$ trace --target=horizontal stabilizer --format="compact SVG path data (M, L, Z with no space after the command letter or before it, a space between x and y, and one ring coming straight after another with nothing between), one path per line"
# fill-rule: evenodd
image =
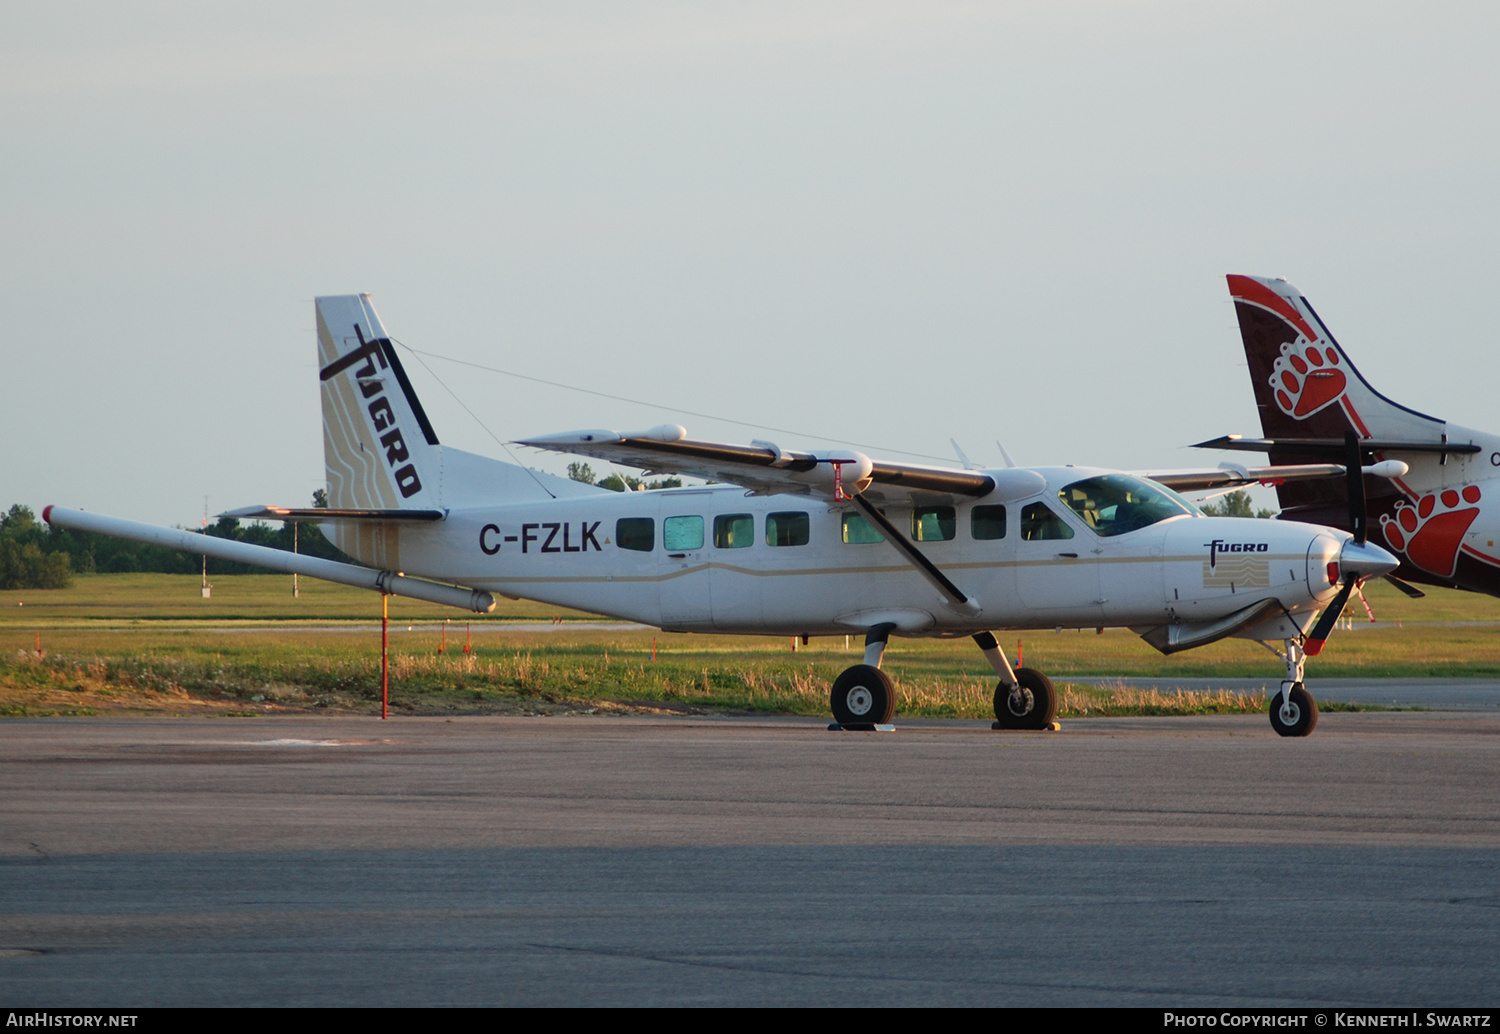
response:
M63 507L47 506L42 517L49 525L161 546L196 555L204 555L377 591L485 613L493 610L496 602L489 592L411 578L392 570L379 570L188 531L152 525Z
M1345 448L1344 438L1300 438L1296 437L1248 438L1238 435L1228 435L1195 444L1190 447L1209 449L1264 452L1299 452L1311 454L1343 455ZM1422 440L1387 438L1361 438L1358 445L1365 450L1393 452L1401 451L1449 455L1472 454L1482 451L1482 446L1471 443L1453 443L1442 440Z
M382 522L395 521L430 522L444 519L446 513L441 510L417 509L294 508L271 506L249 506L221 513L217 517L247 520L317 521L329 520Z

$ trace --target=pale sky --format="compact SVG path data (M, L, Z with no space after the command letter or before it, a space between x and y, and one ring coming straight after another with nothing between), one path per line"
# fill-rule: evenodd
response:
M0 3L0 505L60 503L170 525L249 503L305 504L323 479L312 297L368 290L391 335L417 349L766 427L756 429L563 391L437 362L431 368L485 422L483 428L416 362L406 364L443 443L504 458L495 441L586 427L639 428L679 421L696 437L811 447L846 441L949 458L951 436L979 463L1000 464L997 437L1017 461L1139 468L1208 465L1227 457L1181 447L1225 432L1259 433L1225 273L1285 276L1305 293L1375 388L1414 408L1472 427L1500 431L1492 282L1500 271L1500 64L1492 60L1500 13L1493 3L1070 2L916 3L299 3ZM533 465L559 471L567 459L523 452Z

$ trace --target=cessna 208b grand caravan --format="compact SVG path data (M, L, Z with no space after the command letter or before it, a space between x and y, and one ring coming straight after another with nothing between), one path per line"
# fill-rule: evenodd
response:
M1231 637L1283 642L1286 677L1271 706L1271 723L1281 735L1306 735L1317 721L1316 703L1302 684L1304 653L1316 653L1357 583L1396 569L1395 556L1344 531L1314 524L1206 517L1173 490L1229 487L1270 479L1363 478L1335 463L1134 474L1087 467L960 469L879 461L853 450L791 451L766 442L737 445L694 440L677 424L631 433L597 430L529 438L520 444L705 479L705 486L646 492L612 492L441 445L366 294L316 299L328 509L251 507L230 516L323 522L334 542L368 569L54 506L44 516L54 525L144 541L486 612L496 593L601 613L674 631L794 635L866 634L864 658L836 678L829 702L838 725L865 729L890 722L895 704L894 683L879 667L889 636L971 636L999 678L994 701L997 728L1045 729L1056 716L1056 694L1045 674L1012 666L993 633L996 629L1128 627L1166 654ZM1363 470L1386 478L1406 470L1388 461Z
M1231 275L1227 279L1235 304L1264 438L1233 435L1201 443L1200 447L1268 452L1272 464L1339 460L1346 463L1396 459L1409 466L1408 473L1387 480L1371 479L1367 486L1373 535L1401 558L1398 575L1411 581L1500 595L1500 437L1451 424L1395 403L1370 387L1300 292L1284 280ZM1277 487L1282 518L1361 529L1346 522L1343 492L1339 485L1298 480Z

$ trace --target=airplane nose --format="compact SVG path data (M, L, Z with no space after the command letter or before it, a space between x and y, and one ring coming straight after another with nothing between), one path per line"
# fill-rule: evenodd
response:
M1378 577L1393 572L1399 565L1399 561L1395 556L1384 549L1367 541L1361 545L1350 538L1344 544L1340 554L1339 569L1345 579L1364 579Z

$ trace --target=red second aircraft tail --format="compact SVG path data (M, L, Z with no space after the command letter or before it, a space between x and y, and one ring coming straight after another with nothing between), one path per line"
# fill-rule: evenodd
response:
M1438 444L1444 441L1445 422L1407 408L1379 393L1365 380L1302 294L1285 280L1233 275L1226 277L1233 298L1264 437L1274 442L1268 454L1273 465L1340 459L1345 432L1352 430L1362 439ZM1346 506L1342 484L1308 482L1284 484L1277 489L1282 510L1292 516L1341 524ZM1397 495L1396 486L1374 479L1366 484L1373 505L1379 497Z
M1227 280L1236 310L1264 435L1268 438L1342 438L1346 430L1354 430L1362 438L1390 438L1440 441L1444 421L1419 413L1382 396L1365 380L1301 294L1284 280L1228 275Z

